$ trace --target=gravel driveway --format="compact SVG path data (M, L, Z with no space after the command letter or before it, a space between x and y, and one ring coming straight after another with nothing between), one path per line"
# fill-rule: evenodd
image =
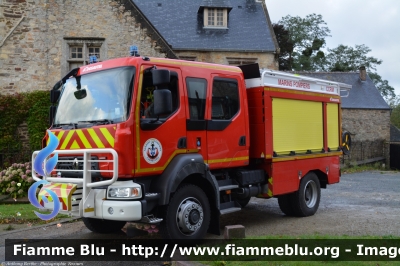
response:
M240 224L246 226L246 235L303 235L308 234L361 236L362 235L389 235L400 236L400 173L394 172L383 172L375 171L342 175L340 183L331 185L326 189L321 189L321 201L318 211L314 216L301 218L289 217L285 216L280 210L276 199L265 200L253 198L247 207L239 213L235 213L222 217L221 225Z

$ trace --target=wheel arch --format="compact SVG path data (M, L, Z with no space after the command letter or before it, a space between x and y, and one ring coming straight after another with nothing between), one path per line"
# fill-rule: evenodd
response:
M177 156L172 160L163 173L152 181L151 188L152 190L161 194L159 201L159 205L165 205L169 203L170 195L175 192L182 183L192 183L202 188L211 201L209 203L217 202L216 208L219 208L219 200L218 185L215 179L208 171L208 165L205 164L203 158L200 154L182 154Z
M315 173L317 176L320 183L320 188L322 188L326 189L327 187L328 182L328 178L327 174L318 169L314 169L316 170L312 170L307 173L307 174L311 172Z

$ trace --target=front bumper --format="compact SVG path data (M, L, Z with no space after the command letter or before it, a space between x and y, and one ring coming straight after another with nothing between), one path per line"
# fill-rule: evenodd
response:
M65 173L72 172L80 172L80 178L67 176L61 178L46 176L39 178L32 170L32 177L37 181L46 180L49 184L44 185L39 195L40 199L47 198L40 203L45 208L53 210L54 208L53 200L50 195L46 194L45 188L52 190L61 202L61 207L58 213L61 213L76 217L89 217L101 219L124 221L137 221L142 219L142 214L143 204L140 198L107 199L107 187L111 186L116 187L124 186L140 188L140 185L130 181L117 181L118 177L118 155L114 149L82 149L78 150L57 150L58 155L72 155L81 159L77 160L83 167L82 169L72 170L64 170ZM108 162L112 164L111 170L100 169L92 170L91 165L100 161L91 155L98 154L108 154L108 160L100 160L103 162ZM93 181L92 176L93 173L104 173L112 174L111 179L100 181ZM32 156L32 162L34 162L39 151L35 151ZM53 169L57 172L61 169Z

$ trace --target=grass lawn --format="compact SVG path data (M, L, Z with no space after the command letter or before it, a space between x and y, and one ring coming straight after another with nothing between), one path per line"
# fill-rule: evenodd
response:
M48 221L44 221L37 217L34 211L37 211L41 213L48 213L35 207L31 204L16 204L12 203L8 204L4 203L0 205L0 224L23 224L27 223L38 224L44 224L56 221L63 218L67 218L69 216L59 214L54 218Z

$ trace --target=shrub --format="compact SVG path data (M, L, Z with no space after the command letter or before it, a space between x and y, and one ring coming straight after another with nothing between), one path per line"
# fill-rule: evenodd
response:
M0 194L9 195L13 198L18 198L22 197L27 196L29 188L34 181L31 175L31 163L27 162L28 163L19 163L21 164L15 163L11 165L11 166L4 170L0 171Z

